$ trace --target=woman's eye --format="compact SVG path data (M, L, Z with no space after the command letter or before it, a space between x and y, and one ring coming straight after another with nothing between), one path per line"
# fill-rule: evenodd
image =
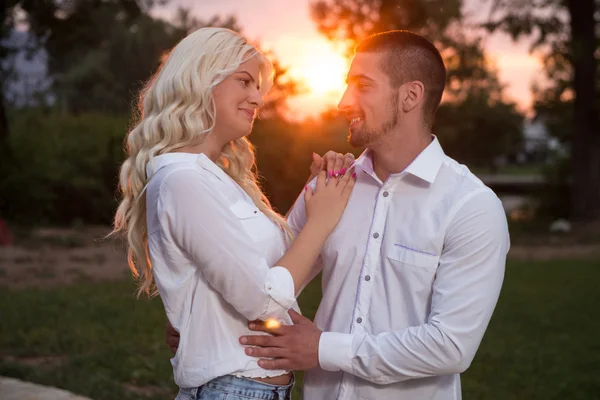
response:
M250 84L250 80L245 78L240 78L239 80L245 85L243 86L248 86Z

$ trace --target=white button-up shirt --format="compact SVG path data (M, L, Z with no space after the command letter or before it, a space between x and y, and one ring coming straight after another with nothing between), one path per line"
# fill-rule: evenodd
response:
M397 400L453 400L461 398L460 373L467 369L474 357L497 302L502 284L509 239L505 213L498 197L466 168L445 155L435 137L431 144L401 173L391 175L382 183L373 171L372 157L368 149L356 162L357 181L342 219L324 246L321 255L323 297L315 318L316 325L324 331L319 344L319 368L306 372L303 398L312 400L350 399ZM304 199L300 196L288 218L293 230L299 231L306 221Z
M257 358L246 356L238 340L241 335L257 334L247 328L248 320L275 318L291 324L287 310L296 306L293 278L286 268L273 266L282 256L286 248L283 234L279 227L258 210L248 195L222 170L203 154L169 153L155 157L147 166L147 175L150 179L146 194L149 250L155 279L169 321L180 332L180 343L176 354L172 361L176 384L185 388L197 387L216 377L229 374L251 377L278 376L287 371L267 371L257 366Z

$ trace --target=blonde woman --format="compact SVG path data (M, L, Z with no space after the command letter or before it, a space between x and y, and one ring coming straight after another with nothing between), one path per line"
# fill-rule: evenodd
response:
M257 110L263 103L262 95L269 89L271 70L270 62L242 37L227 29L203 28L189 35L176 46L143 91L140 101L141 120L129 133L127 139L128 156L121 169L120 182L123 198L115 217L115 231L127 236L130 268L140 281L139 293L153 294L155 284L170 322L180 335L180 343L172 362L176 384L181 388L177 399L287 399L291 397L293 375L286 370L268 371L260 368L256 359L246 355L238 341L239 336L251 333L247 326L249 319L274 320L291 325L288 309L296 306L295 295L305 283L323 244L340 219L354 185L355 176L348 172L329 179L321 171L314 191L308 186L305 192L308 223L294 239L284 218L275 212L257 184L253 147L245 137L250 133Z

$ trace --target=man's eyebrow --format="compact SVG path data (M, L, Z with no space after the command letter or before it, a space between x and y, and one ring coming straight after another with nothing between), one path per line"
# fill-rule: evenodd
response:
M348 76L346 80L346 83L349 83L359 81L361 80L370 82L374 82L374 79L371 78L364 74L358 74L356 75Z

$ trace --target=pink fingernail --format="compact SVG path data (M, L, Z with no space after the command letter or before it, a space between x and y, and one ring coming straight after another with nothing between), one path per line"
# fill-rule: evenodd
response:
M246 354L249 355L251 355L253 351L253 349L251 348L247 348L246 350Z
M308 188L308 184L306 187L305 185L305 190L309 189Z
M329 176L332 177L334 176L334 173L332 169L330 172L329 170Z
M247 342L247 338L245 337L241 337L240 339L240 343L243 344L245 344Z
M353 173L352 176L352 178L356 178L356 173Z
M346 169L344 167L340 172L341 175L344 175L346 173Z

